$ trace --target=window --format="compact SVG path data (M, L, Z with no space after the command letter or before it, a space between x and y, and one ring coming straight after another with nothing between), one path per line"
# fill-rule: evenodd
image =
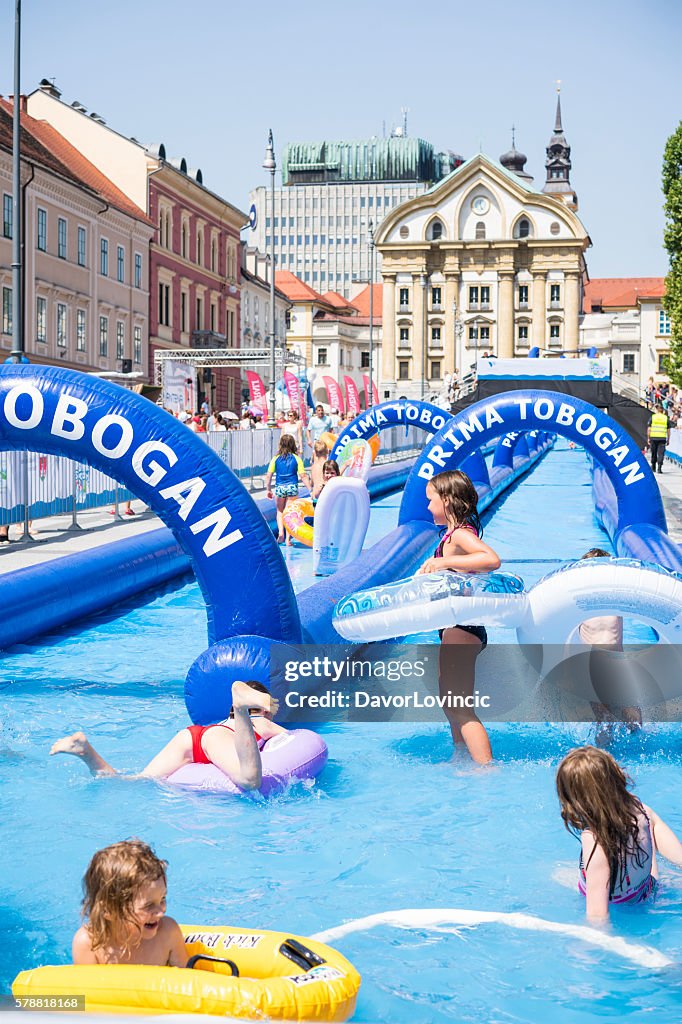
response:
M86 266L86 228L78 226L77 235L77 261L79 266L84 267Z
M430 379L435 380L441 380L441 360L436 360L431 362L431 368Z
M623 373L635 373L635 353L623 353L622 370Z
M203 259L203 229L197 229L197 264L202 265ZM266 245L269 240L270 239L266 239Z
M328 365L328 357L326 348L318 348L317 353L317 363L324 366Z
M560 326L557 324L551 324L550 327L550 332L549 336L551 341L560 341Z
M408 327L401 327L399 330L399 342L400 346L405 347L409 346L410 342L410 333Z
M479 335L481 342L489 342L490 338L490 326L481 326L480 328Z
M217 246L216 239L213 237L211 245L211 269L214 273L216 271L217 261Z
M469 286L469 308L475 308L478 306L479 296L479 290L477 286Z
M170 326L170 286L159 282L159 299L158 320L160 325Z
M440 220L436 220L432 222L429 228L428 234L428 238L435 241L441 239L443 235L443 225Z
M216 308L214 303L211 303L210 308L210 329L213 333L216 329ZM267 316L267 309L266 314Z
M58 220L58 250L57 252L58 258L66 260L67 256L67 224L66 219L60 217Z
M360 365L362 369L368 369L370 364L369 351L361 351L361 361Z
M518 290L518 297L519 305L523 307L528 305L528 301L529 291L528 285L519 285Z
M142 287L142 253L135 253L134 264L134 284L137 289Z
M400 360L398 364L398 379L403 380L409 380L409 360Z
M36 341L46 343L47 300L42 297L37 297L36 304Z
M659 329L658 331L659 335L670 335L671 331L671 323L670 318L664 310L659 310Z
M434 347L440 347L442 343L441 338L441 326L434 326L431 330L431 342Z
M481 306L484 308L489 306L490 302L490 286L482 286L480 292L481 290Z
M100 274L103 276L108 276L108 240L105 238L101 238L100 245Z
M560 305L561 299L561 286L558 284L550 284L550 304L554 306Z
M196 318L195 329L200 332L203 328L203 301L201 297L196 297Z
M106 357L108 352L108 317L104 316L100 316L99 341L99 353L100 357Z
M468 337L470 342L476 342L478 339L478 327L475 325L468 327Z
M667 373L668 371L669 355L671 354L667 351L658 351L658 366L657 373Z
M56 309L57 331L57 348L66 348L67 343L66 328L67 306L62 303L57 303Z
M181 331L186 333L187 329L187 294L183 291L181 294ZM248 310L247 312L247 318L248 316Z
M134 363L140 365L142 362L142 329L139 325L134 327L133 348L133 355Z
M119 283L123 283L125 279L125 252L123 246L118 245L117 248L117 280Z
M432 307L441 307L441 287L432 287L431 292Z
M43 209L39 208L37 212L37 246L38 250L46 252L47 250L47 212Z
M486 230L485 223L481 221L476 223L475 232L475 239L479 240L486 238Z
M518 330L518 338L519 342L527 342L529 334L529 329L527 325L519 325Z
M339 366L342 367L344 366L344 351L341 347L339 350Z
M116 332L116 360L119 361L123 360L124 356L124 335L125 329L124 322L120 321L117 321Z
M399 303L400 307L409 307L409 288L401 287L399 290Z
M12 196L7 194L3 194L3 237L11 239L13 230L13 211Z
M526 218L522 218L518 223L518 238L525 238L529 237L530 233L530 222Z
M183 219L181 229L181 255L183 258L187 258L187 222Z
M12 289L8 287L3 287L2 292L2 334L12 335L12 306L13 296Z
M76 332L76 350L79 352L86 352L86 312L82 309L77 309Z

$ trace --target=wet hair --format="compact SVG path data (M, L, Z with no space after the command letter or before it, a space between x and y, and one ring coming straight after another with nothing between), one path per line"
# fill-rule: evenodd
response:
M246 680L246 685L255 690L270 695L271 691L267 686L256 680ZM255 713L262 714L262 709L255 709L249 709L251 713ZM234 718L234 708L231 707L228 718Z
M280 437L278 456L295 455L297 452L297 447L295 439L291 434L285 434Z
M328 454L328 447L323 441L317 440L314 444L314 454L320 457Z
M604 557L610 558L611 554L605 550L600 548L592 548L581 556L581 560Z
M335 476L340 476L340 470L337 460L329 459L323 464L322 469L324 475L325 470L332 470Z
M430 483L443 502L448 523L453 527L468 525L474 529L477 535L481 538L483 532L477 509L478 494L470 478L460 470L452 470L437 474L431 479Z
M556 785L561 808L561 815L567 830L578 837L586 829L591 830L597 844L603 849L610 866L610 893L625 880L628 857L641 867L648 855L639 842L639 826L641 815L645 814L643 805L627 788L632 782L609 752L590 746L584 746L570 751L560 764L557 772ZM586 869L593 854L594 849L587 860Z
M122 947L124 958L129 958L134 940L134 930L139 928L133 910L134 903L143 885L161 880L165 883L167 862L158 858L149 845L138 839L133 838L111 845L96 852L92 858L83 879L82 916L87 919L87 927L93 951L111 944Z

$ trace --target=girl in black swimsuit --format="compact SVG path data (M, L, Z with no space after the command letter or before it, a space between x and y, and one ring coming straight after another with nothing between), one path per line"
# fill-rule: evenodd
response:
M470 479L460 470L436 474L428 484L426 490L430 511L436 524L447 528L434 554L420 569L421 574L451 569L460 572L488 572L499 568L500 558L481 538L482 531L477 510L478 495ZM488 641L485 627L456 625L440 631L442 643L439 664L439 686L441 696L451 696L457 705L472 697L474 691L476 658ZM474 762L485 764L493 760L490 742L484 726L471 707L445 705L444 710L449 722L455 744L464 742Z

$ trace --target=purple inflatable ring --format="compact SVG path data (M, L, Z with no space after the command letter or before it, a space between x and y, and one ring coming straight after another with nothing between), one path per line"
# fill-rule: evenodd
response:
M318 734L309 730L299 729L279 734L266 742L261 750L262 764L262 782L257 792L264 796L270 796L284 791L290 782L315 779L325 767L328 757L327 745ZM237 795L245 792L214 764L188 764L172 773L165 781L172 785L198 791Z

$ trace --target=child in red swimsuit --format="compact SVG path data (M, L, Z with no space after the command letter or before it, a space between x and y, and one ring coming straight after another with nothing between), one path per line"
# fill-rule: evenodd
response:
M233 706L229 720L205 726L191 726L180 731L152 760L139 775L160 780L166 778L187 763L213 763L243 790L259 789L262 779L262 766L260 750L267 740L286 730L272 721L278 710L278 702L261 683L252 680L248 682L235 682L232 687ZM119 774L95 750L81 731L55 742L50 754L67 753L81 758L94 775L112 775Z
M481 538L482 532L477 510L478 495L471 481L463 472L457 470L436 474L425 488L430 511L436 524L448 528L433 556L421 566L419 573L429 573L450 569L460 572L489 572L500 567L500 558ZM450 694L464 698L473 696L476 658L487 643L485 627L456 625L442 631L439 670L439 684L441 697ZM450 725L454 742L465 744L473 760L481 765L492 761L491 745L486 730L472 708L446 706L444 710Z

